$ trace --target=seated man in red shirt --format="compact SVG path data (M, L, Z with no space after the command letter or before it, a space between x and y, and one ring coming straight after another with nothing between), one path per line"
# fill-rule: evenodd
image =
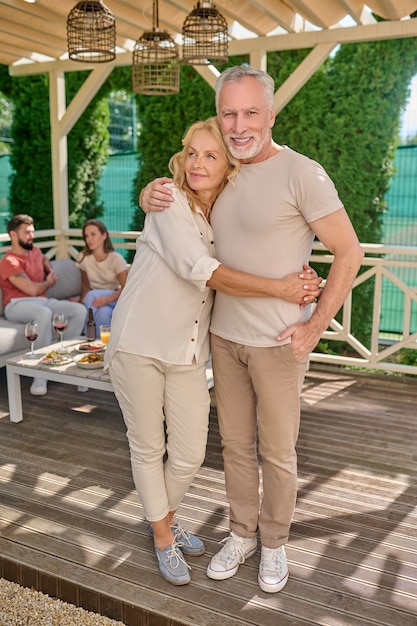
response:
M52 318L54 313L63 313L67 316L68 324L66 331L66 337L73 338L81 335L84 326L86 315L85 307L79 303L49 298L44 293L57 282L57 277L51 266L49 259L33 243L35 233L33 218L23 213L10 218L7 228L11 241L11 250L4 255L0 261L0 286L2 290L6 319L25 324L32 321L38 324L38 333L37 347L43 347L53 342L52 328ZM29 391L34 395L45 395L47 391L47 380L35 378Z

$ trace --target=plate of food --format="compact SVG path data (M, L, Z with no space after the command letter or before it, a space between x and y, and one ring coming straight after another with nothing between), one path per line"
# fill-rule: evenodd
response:
M73 359L74 361L79 367L87 369L96 369L104 367L104 353L95 351L97 352L92 352L85 354L76 355Z
M105 345L98 341L94 342L84 342L79 344L74 347L75 350L81 353L90 353L101 352L105 350Z
M72 359L66 354L56 351L49 352L40 359L41 363L52 366L59 366L69 362Z

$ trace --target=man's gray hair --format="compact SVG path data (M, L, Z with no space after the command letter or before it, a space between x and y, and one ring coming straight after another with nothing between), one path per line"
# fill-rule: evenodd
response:
M225 83L239 82L243 78L247 76L255 78L264 88L270 108L274 110L274 94L275 90L274 81L272 77L264 71L253 68L247 65L240 65L231 67L223 71L217 80L215 88L216 110L219 114L219 98L220 92Z

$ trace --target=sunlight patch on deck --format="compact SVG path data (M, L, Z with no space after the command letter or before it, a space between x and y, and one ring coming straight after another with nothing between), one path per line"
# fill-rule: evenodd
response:
M97 404L83 404L85 405L71 407L75 412L84 413L91 413L99 408Z
M0 478L0 482L4 483L8 483L12 480L17 469L17 468L16 464L12 463L6 463L0 466L1 471Z
M305 403L311 406L313 406L322 400L326 399L355 384L355 380L337 380L329 382L327 381L317 385L318 384L307 385L303 391L301 399L301 404Z

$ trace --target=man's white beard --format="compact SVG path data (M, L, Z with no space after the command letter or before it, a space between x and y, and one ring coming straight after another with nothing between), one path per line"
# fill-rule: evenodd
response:
M233 142L232 142L230 138L226 138L225 141L228 148L233 157L241 160L245 160L253 158L261 151L262 147L260 140L256 139L247 145L240 146Z

